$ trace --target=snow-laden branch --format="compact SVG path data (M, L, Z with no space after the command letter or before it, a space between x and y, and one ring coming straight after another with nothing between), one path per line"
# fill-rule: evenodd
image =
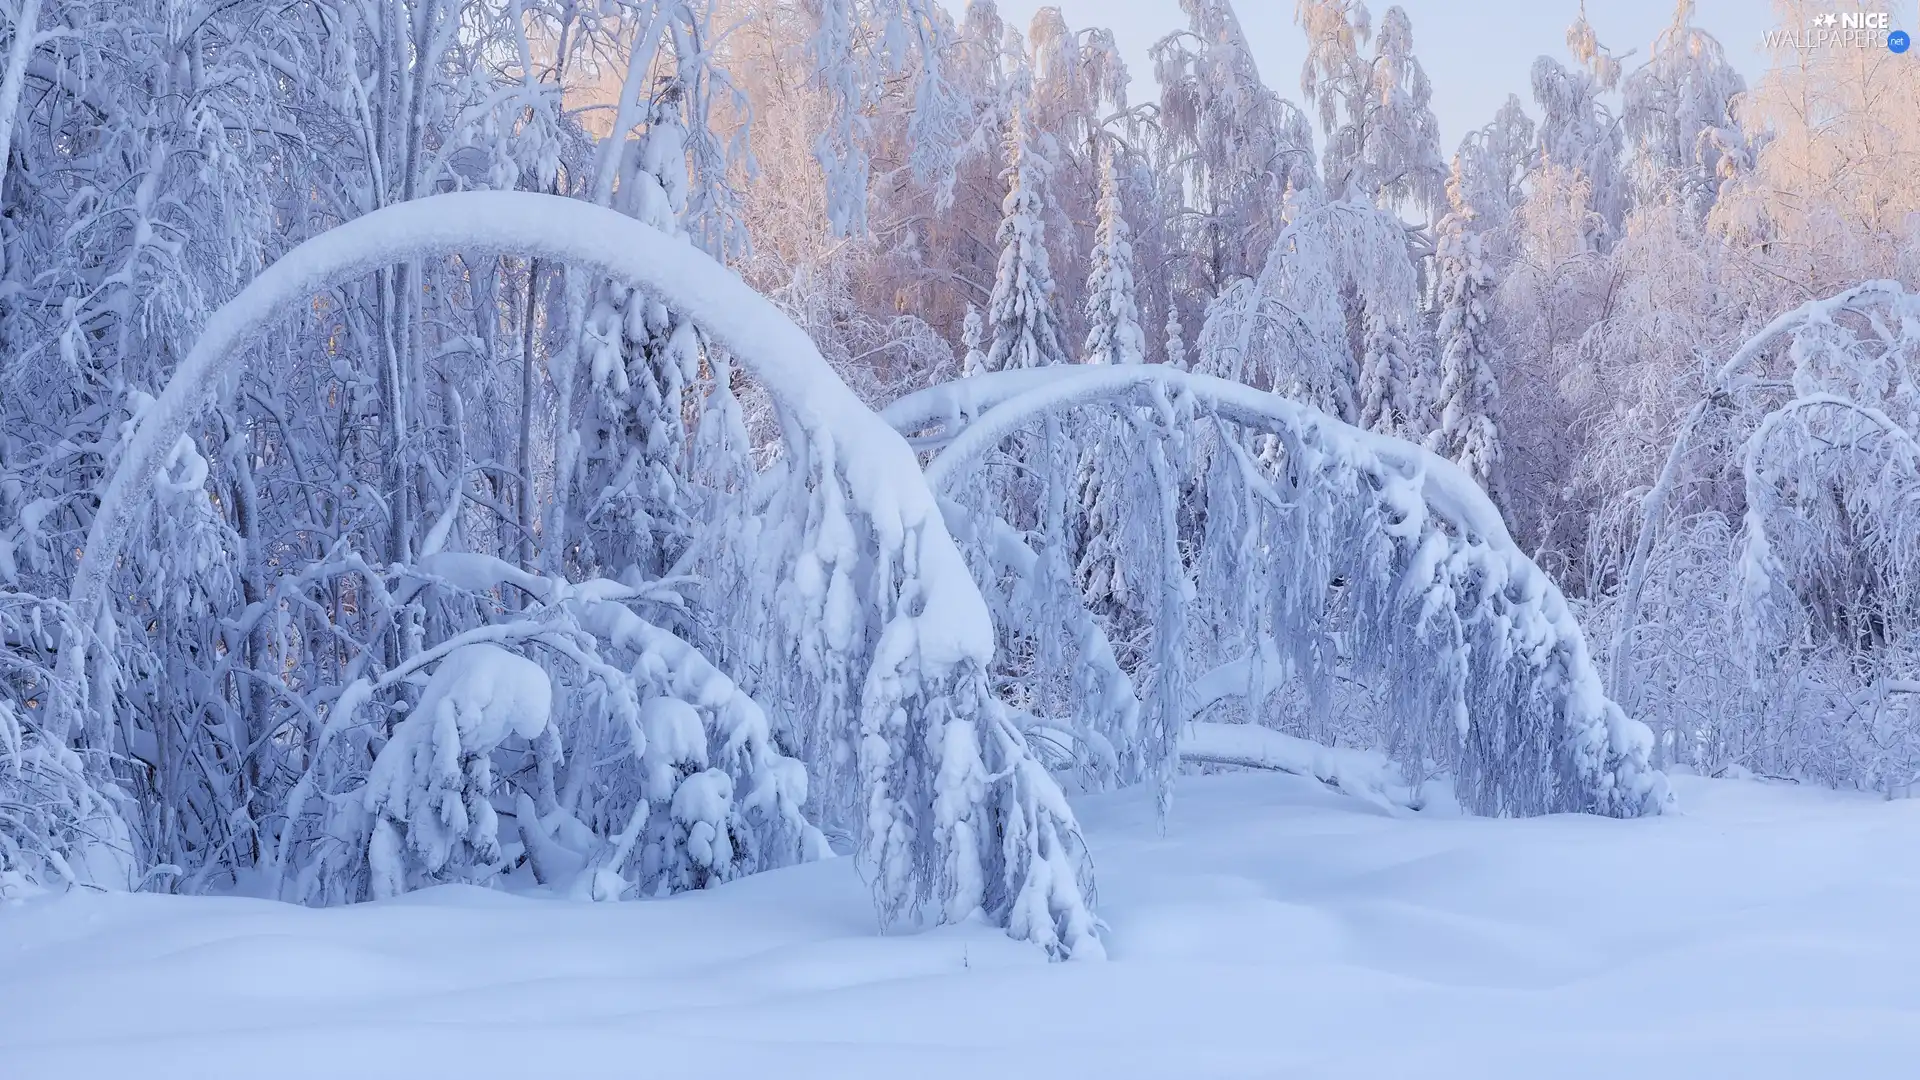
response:
M1450 765L1464 805L1479 812L1525 814L1576 810L1623 816L1657 813L1669 802L1664 778L1649 765L1651 733L1607 698L1582 632L1559 589L1515 544L1490 499L1459 467L1411 443L1354 428L1304 404L1231 381L1160 366L1075 366L982 375L912 394L883 410L885 418L937 453L926 471L936 490L955 490L994 447L1041 420L1082 406L1104 405L1159 412L1177 429L1183 417L1210 415L1277 442L1273 477L1229 446L1228 471L1267 505L1243 531L1269 593L1260 616L1276 625L1237 629L1286 641L1292 670L1318 678L1347 646L1327 642L1331 607L1350 611L1352 662L1386 678L1398 727L1385 737L1418 768L1425 756ZM1204 700L1229 695L1221 680L1275 665L1229 662L1195 684ZM1259 588L1244 576L1218 585L1225 590ZM1255 675L1255 698L1264 697L1263 676ZM1209 515L1225 510L1210 498Z
M78 611L96 612L105 598L107 577L124 544L127 531L146 505L167 456L248 344L276 320L333 286L397 261L476 252L511 253L565 262L637 284L692 319L768 389L797 428L848 448L836 458L855 504L887 543L917 537L919 571L932 585L921 599L924 651L950 663L990 656L992 638L985 607L973 589L907 445L838 379L806 334L730 271L684 243L616 212L568 198L521 192L478 191L439 195L377 210L303 243L270 267L209 319L201 337L126 444L120 465L104 488L70 597Z
M1313 778L1344 793L1389 809L1421 809L1424 804L1416 787L1407 783L1400 769L1381 753L1326 746L1256 725L1197 722L1189 725L1180 740L1180 758L1187 762L1269 770Z
M1154 388L1168 399L1189 397L1204 411L1258 430L1314 430L1328 434L1334 444L1418 484L1421 500L1455 527L1499 547L1514 547L1497 509L1456 465L1409 442L1352 427L1307 405L1233 381L1156 364L1128 367L1078 366L993 373L919 391L883 408L881 416L901 431L913 432L936 426L946 426L945 438L916 438L921 448L943 447L925 471L929 484L939 491L948 487L974 462L1008 436L1047 413L1093 403L1125 401L1139 388Z

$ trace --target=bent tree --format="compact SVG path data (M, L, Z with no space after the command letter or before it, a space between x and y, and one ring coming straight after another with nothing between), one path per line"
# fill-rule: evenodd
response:
M1713 374L1704 394L1686 413L1656 481L1642 496L1612 618L1611 682L1615 695L1653 723L1666 759L1691 765L1743 760L1756 769L1899 793L1920 781L1920 745L1911 733L1920 709L1920 352L1920 297L1896 281L1868 281L1786 311L1743 341ZM1717 669L1678 678L1674 659L1690 652L1675 645L1731 627L1733 645Z
M1063 666L1035 665L1009 678L1036 744L1055 746L1096 786L1154 779L1166 807L1184 725L1214 709L1314 740L1384 749L1416 783L1445 774L1463 806L1477 813L1519 815L1577 811L1625 817L1657 813L1670 801L1665 778L1650 766L1651 733L1608 698L1580 628L1558 588L1514 543L1488 497L1459 467L1408 442L1354 428L1305 404L1231 381L1165 366L1075 366L984 374L910 395L883 410L886 418L932 456L928 482L945 496L949 521L993 602L1003 650L1015 654L1064 645L1074 653ZM1134 662L1123 663L1100 622L1035 549L1073 540L1007 522L980 495L989 453L1025 427L1087 411L1119 412L1133 437L1104 443L1104 452L1127 455L1134 502L1118 511L1121 571L1158 600L1149 643L1126 643ZM1204 491L1204 515L1183 515L1185 491Z
M575 200L525 193L475 192L435 196L372 212L296 247L216 312L157 400L141 411L102 493L67 604L85 647L59 650L58 684L86 691L50 730L87 760L92 790L111 791L129 739L113 698L125 601L114 584L120 559L165 492L192 484L190 424L270 326L339 283L392 264L487 252L533 257L629 283L689 320L772 399L782 437L781 455L718 510L676 577L703 581L704 617L736 632L715 637L757 643L730 656L728 672L644 611L685 609L674 582L571 581L454 547L463 510L458 487L405 564L374 566L353 555L293 573L347 577L355 604L391 612L386 653L361 641L331 686L275 685L291 705L269 739L292 748L278 816L264 823L259 866L284 896L315 902L348 900L438 880L489 880L500 871L496 814L477 784L504 777L515 793L516 823L535 871L593 897L688 887L819 853L818 824L852 833L883 924L954 921L977 913L1060 956L1099 955L1087 865L1076 825L1055 784L984 682L994 646L990 617L908 446L837 379L804 333L720 264L634 219ZM535 662L504 674L475 649L500 649ZM136 832L122 870L136 879L151 870ZM493 686L452 685L447 665L487 674ZM543 677L552 681L552 717L537 707Z

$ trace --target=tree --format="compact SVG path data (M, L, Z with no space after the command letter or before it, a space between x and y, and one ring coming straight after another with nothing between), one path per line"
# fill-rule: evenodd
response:
M964 100L945 74L940 62L949 20L933 0L824 0L816 5L817 24L806 50L826 94L829 114L815 144L815 157L827 180L826 218L834 235L860 234L866 230L873 131L867 113L885 92L888 75L912 65L915 76L908 135L912 143L911 166L917 178L938 188L942 204L950 198L964 125Z
M1085 363L1140 364L1145 361L1145 338L1139 325L1135 298L1133 256L1129 226L1123 214L1114 165L1114 151L1110 148L1105 157L1102 173L1099 221L1087 291L1088 334L1085 344Z
M758 538L749 558L729 559L716 541L700 565L730 610L721 620L759 630L739 664L769 672L763 691L788 703L811 772L835 785L820 813L858 812L861 861L883 921L985 915L1057 956L1100 953L1079 833L1055 785L986 688L992 625L908 446L840 384L802 332L721 266L654 229L578 200L524 193L468 192L411 201L356 220L288 254L219 312L129 437L102 494L68 601L93 626L113 625L112 577L132 530L181 456L179 436L209 403L264 321L344 276L390 259L443 257L466 243L525 251L637 282L706 329L758 377L781 406L794 451L715 534ZM607 751L574 755L560 776L561 748L534 743L514 769L545 815L554 803L595 839L583 873L592 896L612 896L652 814L647 795L652 770L687 763L681 733L654 743L639 722L648 700L669 695L702 712L710 753L735 759L746 776L698 785L704 805L726 788L747 803L761 851L779 862L820 854L800 813L807 775L773 749L764 716L699 649L632 610L654 596L601 578L578 582L528 573L483 553L447 551L452 513L441 513L415 561L380 570L372 603L388 607L395 592L433 603L427 627L457 629L382 671L363 648L345 686L314 688L330 706L281 809L284 820L265 874L303 899L350 901L370 887L376 855L363 802L337 796L354 789L365 760L349 743L364 708L391 704L396 688L466 645L483 642L549 649L573 694L564 715L572 742ZM58 679L73 687L112 665L110 631L63 650ZM723 807L682 813L675 794L675 819L694 862L710 866L713 835L691 826L722 820ZM537 602L521 613L481 606L480 597L513 586ZM287 883L289 851L307 864ZM857 745L854 763L832 760Z
M1458 151L1468 201L1489 233L1503 230L1526 197L1528 174L1539 164L1535 122L1527 116L1517 96L1510 95L1490 123L1465 136Z
M1526 814L1570 810L1625 816L1661 813L1669 802L1664 778L1650 768L1651 733L1605 698L1581 628L1557 588L1512 542L1492 501L1461 469L1407 442L1361 432L1300 401L1165 365L1073 365L1040 371L1007 371L918 392L888 408L888 418L934 454L925 474L959 519L980 520L977 483L983 461L1012 432L1092 406L1144 418L1131 432L1150 462L1125 515L1148 552L1142 578L1154 631L1141 663L1113 678L1108 644L1046 586L1048 572L1029 544L1049 538L997 526L963 531L961 545L987 588L997 621L1039 638L1079 642L1082 662L1065 670L1093 676L1079 694L1025 697L1027 728L1097 777L1102 759L1119 759L1118 775L1155 779L1165 814L1182 730L1196 709L1221 707L1233 719L1312 740L1386 747L1415 774L1449 773L1462 805L1484 814ZM1180 457L1205 469L1206 514L1193 535L1182 537L1177 506L1184 488ZM1262 460L1264 435L1286 448L1279 461Z
M1911 382L1885 380L1886 364L1913 349L1912 332L1889 337L1883 329L1920 313L1920 297L1897 283L1875 280L1802 304L1740 339L1684 415L1651 488L1635 507L1615 622L1611 678L1639 697L1673 759L1710 767L1731 761L1753 769L1903 794L1920 774L1920 747L1912 721L1920 684L1913 628L1920 619L1920 589L1910 554L1920 529L1919 447L1911 429L1915 391ZM1663 680L1662 643L1702 638L1708 628L1734 630L1729 647L1709 652L1718 669L1696 683ZM1677 562L1694 572L1676 576L1665 568Z
M985 370L986 357L981 347L984 343L984 323L978 308L969 304L963 328L963 346L965 350L961 374L968 376L973 375Z
M1531 69L1532 96L1541 109L1539 155L1542 163L1570 170L1587 182L1596 229L1594 244L1603 249L1611 244L1623 226L1629 196L1619 170L1623 128L1599 98L1619 85L1620 63L1600 44L1582 8L1578 18L1568 31L1567 42L1580 66L1570 70L1548 56L1537 57Z
M1737 124L1733 114L1734 100L1746 91L1745 79L1729 64L1719 40L1692 24L1694 0L1677 0L1673 20L1657 37L1647 63L1630 73L1622 83L1622 124L1632 144L1634 178L1639 201L1646 203L1673 197L1698 220L1704 219L1717 197L1720 159Z
M1782 45L1758 85L1738 102L1739 132L1718 133L1721 188L1708 229L1726 240L1730 255L1744 270L1728 283L1740 293L1740 304L1774 312L1875 278L1920 282L1920 184L1920 133L1902 119L1920 112L1920 70L1911 57L1876 48L1829 47L1798 49ZM1794 17L1787 25L1805 25L1812 9L1799 5L1782 11Z
M1230 0L1181 0L1190 26L1159 40L1151 50L1160 87L1159 122L1166 145L1167 188L1185 193L1181 247L1193 276L1192 290L1205 302L1223 295L1236 281L1257 272L1283 223L1278 212L1289 191L1316 198L1319 186L1309 122L1297 107L1281 98L1263 83Z
M1364 344L1357 390L1358 406L1357 426L1388 434L1409 433L1418 411L1414 362L1404 330L1389 313L1376 306L1368 308L1365 314Z
M1445 172L1438 149L1438 123L1430 107L1431 85L1413 51L1411 20L1399 6L1389 8L1383 16L1371 58L1359 53L1372 35L1369 12L1359 0L1299 0L1295 18L1308 35L1309 48L1302 74L1302 91L1317 108L1327 146L1322 163L1329 192L1336 198L1363 198L1392 209L1406 204L1432 215L1442 203Z
M1122 539L1127 491L1137 463L1127 449L1130 441L1126 417L1114 416L1085 444L1080 458L1077 483L1077 508L1082 517L1075 571L1076 581L1088 603L1101 607L1127 607L1130 597ZM1109 147L1104 160L1099 226L1088 288L1088 332L1085 363L1128 365L1145 363L1145 340L1138 323L1134 296L1132 251L1115 179L1114 150Z
M1068 361L1054 309L1054 287L1046 245L1043 196L1044 179L1027 139L1024 113L1017 111L1006 135L1009 163L1005 176L1008 188L998 233L1001 255L987 315L989 346L983 368L989 371L1050 366Z
M1436 426L1427 441L1431 450L1458 463L1484 490L1498 492L1502 453L1496 414L1498 390L1494 376L1496 346L1491 334L1490 313L1493 282L1485 262L1475 211L1467 202L1457 158L1448 189L1450 212L1439 224L1436 254L1440 318L1437 334L1441 368Z
M1165 338L1164 345L1165 363L1175 368L1184 369L1188 363L1182 328L1177 307L1170 305L1165 326Z

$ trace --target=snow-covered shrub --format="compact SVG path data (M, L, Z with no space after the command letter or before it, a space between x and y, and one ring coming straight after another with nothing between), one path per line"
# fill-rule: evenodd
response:
M432 881L488 878L499 869L501 853L494 805L493 753L511 736L530 741L545 732L551 709L552 687L540 665L492 644L477 642L457 648L439 662L416 704L397 725L371 766L363 793L364 809L374 819L368 851L373 897L385 898Z
M0 590L0 900L40 887L92 886L123 889L137 883L137 856L123 818L122 794L102 780L104 769L89 769L64 736L85 705L85 687L61 681L50 662L57 649L76 642L86 633L64 604Z
M452 879L486 884L523 857L535 881L597 899L672 893L818 857L825 847L806 815L807 781L802 764L777 750L764 712L690 645L627 608L635 590L603 579L572 585L527 574L489 556L440 551L394 573L395 583L423 582L436 592L490 608L489 590L509 583L538 599L514 613L494 608L492 621L456 635L391 671L346 687L330 706L316 761L290 795L279 857L302 864L286 887L291 897L312 902L352 901ZM351 733L360 729L359 713L378 710L401 716L364 777L354 766ZM396 696L429 664L437 664L416 705L400 711ZM510 812L515 826L502 833L497 817Z
M594 814L611 822L625 816L626 829L637 828L632 879L638 891L646 895L706 887L746 874L823 856L825 842L806 814L810 784L801 762L780 751L764 708L690 645L610 600L569 600L573 615L607 647L611 656L628 656L637 708L627 732L632 763L607 768L593 785ZM621 870L604 859L595 870ZM580 710L591 707L575 695Z

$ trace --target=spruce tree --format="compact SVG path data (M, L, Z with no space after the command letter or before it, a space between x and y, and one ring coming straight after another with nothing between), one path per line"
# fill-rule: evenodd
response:
M1127 418L1117 414L1106 420L1101 436L1087 439L1080 460L1076 484L1081 516L1080 543L1074 578L1087 602L1109 612L1128 603L1129 591L1122 563L1127 485L1135 463L1127 451L1130 443ZM1122 213L1112 149L1104 155L1096 238L1088 284L1086 362L1090 364L1139 364L1145 361L1145 338L1139 326L1129 229Z
M1495 491L1501 459L1501 442L1495 417L1498 388L1492 371L1495 346L1489 324L1489 302L1494 288L1482 254L1481 236L1475 225L1476 215L1464 195L1458 158L1447 186L1451 212L1438 224L1437 269L1441 313L1437 335L1441 359L1441 382L1437 407L1438 424L1427 440L1431 449L1461 465L1485 490Z
M1130 229L1123 215L1112 150L1104 155L1095 244L1087 289L1088 334L1085 343L1087 364L1135 364L1145 362L1145 338L1138 322Z
M1027 141L1027 125L1024 109L1015 108L1007 136L1009 163L1006 174L1009 190L1003 202L1003 218L998 231L1001 253L988 312L990 343L983 368L989 371L1048 366L1068 362L1053 304L1054 287L1045 240L1042 176L1037 155Z

